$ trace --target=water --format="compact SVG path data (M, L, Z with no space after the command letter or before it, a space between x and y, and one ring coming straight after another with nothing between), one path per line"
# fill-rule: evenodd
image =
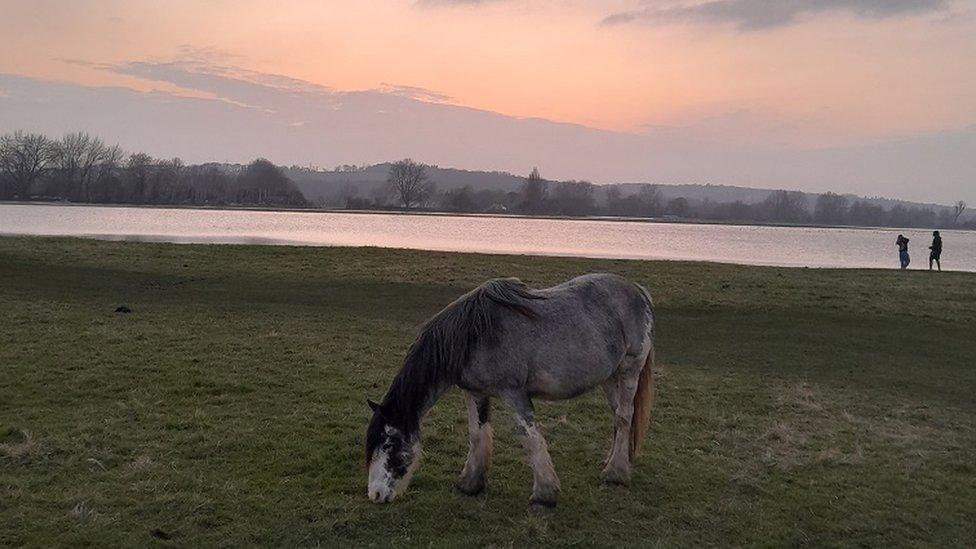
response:
M926 268L931 231L920 229L850 229L720 225L591 220L559 220L504 217L252 211L120 207L0 204L0 234L58 235L187 243L242 243L280 245L345 246L372 246L450 251L638 259L693 260L762 265L852 268L895 268L899 265L894 241L899 232L911 238L912 268ZM976 271L976 231L942 231L944 243L943 266L948 270Z

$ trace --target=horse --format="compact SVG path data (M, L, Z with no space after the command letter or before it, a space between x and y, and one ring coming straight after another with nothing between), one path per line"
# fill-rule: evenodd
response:
M548 289L531 289L516 278L492 279L454 301L424 324L381 403L366 399L373 413L366 432L365 453L368 480L367 497L375 503L389 503L405 491L419 463L421 452L421 423L425 414L447 390L457 385L464 393L467 411L469 453L455 488L467 495L477 495L485 489L493 443L489 400L497 397L513 414L517 434L534 475L530 504L547 507L555 506L560 486L546 443L534 416L533 399L561 400L575 397L601 385L613 415L613 439L600 476L603 483L625 486L631 477L631 465L647 433L653 396L654 314L652 298L644 288L617 275L599 273L580 276Z

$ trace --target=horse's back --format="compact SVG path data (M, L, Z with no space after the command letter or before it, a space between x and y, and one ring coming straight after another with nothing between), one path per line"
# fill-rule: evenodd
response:
M627 344L626 351L630 353L639 352L653 316L650 299L646 292L634 282L615 274L605 273L594 273L577 277L554 287L538 291L548 299L541 301L538 308L543 316L557 320L570 320L568 329L580 329L579 322L594 328L607 338L622 332Z
M514 311L500 311L494 323L495 334L487 344L480 346L462 377L471 385L498 387L523 385L534 395L556 399L574 396L602 382L612 374L625 356L638 354L644 348L652 319L651 305L646 292L636 284L618 275L597 273L580 276L553 287L531 291L540 298L531 301L532 316Z

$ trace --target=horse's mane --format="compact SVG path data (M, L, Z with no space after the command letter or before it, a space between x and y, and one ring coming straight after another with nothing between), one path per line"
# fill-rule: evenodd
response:
M532 301L545 298L515 278L490 280L453 302L425 323L407 353L403 366L393 382L383 402L382 408L395 413L409 432L419 427L420 415L429 404L428 400L443 387L457 382L460 371L467 363L476 347L492 340L496 335L493 325L500 310L508 309L531 318L537 317Z

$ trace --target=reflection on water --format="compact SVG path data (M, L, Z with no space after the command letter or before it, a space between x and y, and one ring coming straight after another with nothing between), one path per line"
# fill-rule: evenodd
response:
M931 231L922 229L844 229L713 225L594 220L560 220L502 217L294 212L0 204L0 233L15 234L84 236L97 238L190 243L235 243L271 245L372 246L454 251L595 257L600 258L693 260L784 266L897 268L895 238L900 231L911 239L913 268L926 268ZM944 243L943 265L946 269L976 271L976 233L964 231L942 231Z
M194 236L163 234L105 234L85 233L71 236L81 236L100 240L115 241L150 242L163 242L185 244L235 244L258 245L302 245L302 242L282 240L262 237L234 236L223 237L219 236ZM28 233L32 234L49 234L47 233ZM1 230L0 234L4 234ZM55 233L60 235L63 233Z

